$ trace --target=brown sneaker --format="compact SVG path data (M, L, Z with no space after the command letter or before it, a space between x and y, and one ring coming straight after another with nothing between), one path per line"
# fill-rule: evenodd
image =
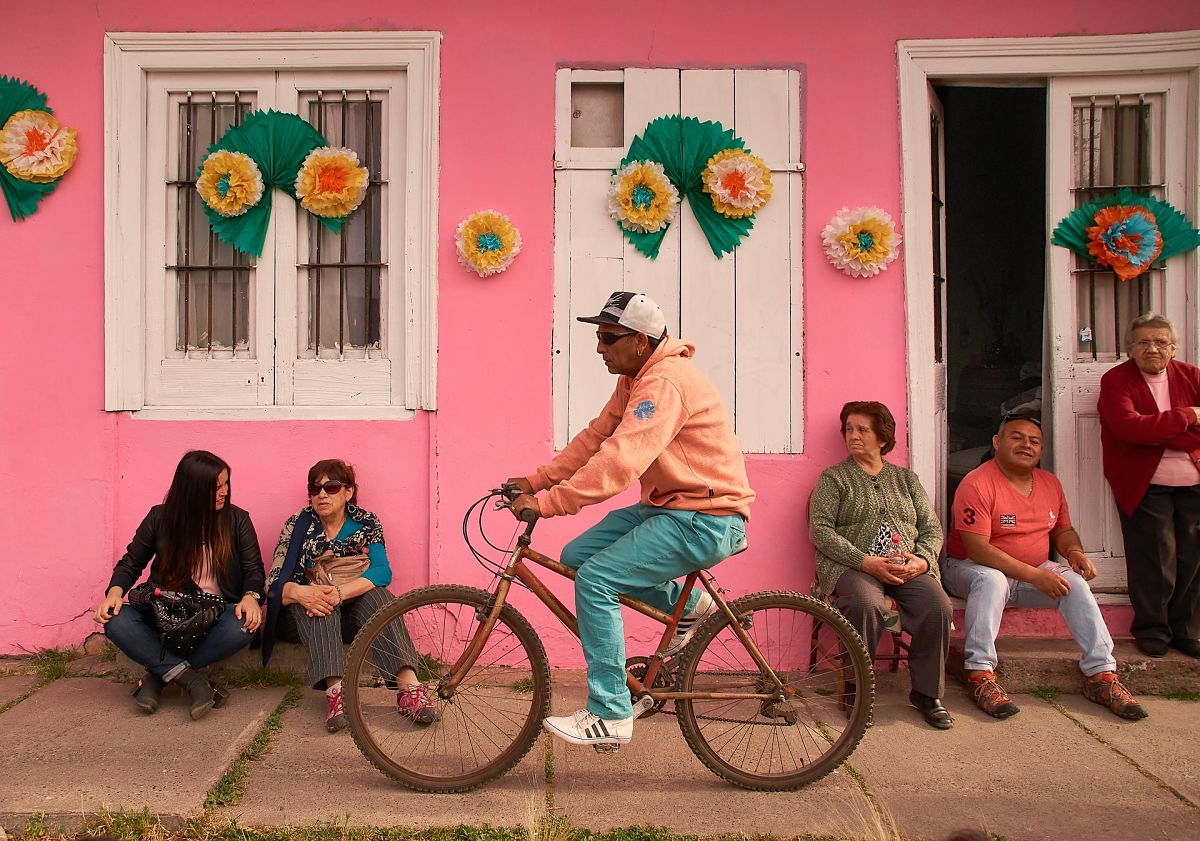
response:
M1085 678L1083 685L1083 694L1088 699L1106 707L1116 715L1129 720L1139 720L1147 717L1148 713L1136 701L1119 680L1115 672L1105 671Z
M1006 719L1018 713L1019 708L996 681L994 673L988 670L967 670L968 687L974 700L981 710L993 717L1000 719Z

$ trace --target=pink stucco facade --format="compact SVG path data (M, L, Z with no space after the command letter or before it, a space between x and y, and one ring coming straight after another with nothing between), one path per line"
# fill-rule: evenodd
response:
M27 79L48 93L57 115L79 131L79 162L35 216L19 224L0 217L0 281L4 304L0 349L0 468L8 501L5 605L0 614L0 655L78 643L96 628L90 618L112 565L148 507L162 498L177 458L189 447L212 449L233 465L234 501L250 511L267 557L284 518L304 503L303 473L316 458L339 456L359 466L364 504L383 516L398 591L433 581L488 582L460 544L461 513L490 483L533 468L551 457L550 325L553 303L554 77L559 66L801 67L803 71L806 217L804 228L806 430L803 455L750 456L750 478L759 495L750 529L751 550L720 570L721 583L734 594L770 586L808 590L814 567L801 509L821 469L845 454L836 429L836 410L848 399L879 398L907 425L903 263L872 280L851 280L831 268L821 254L819 227L842 205L878 204L899 218L901 185L896 54L897 39L1107 34L1200 28L1200 5L1158 0L1131 6L1116 0L1018 0L989 6L951 1L838 3L665 0L655 3L457 2L262 2L150 3L143 0L66 1L51 8L22 3L4 13L0 73ZM441 31L438 410L408 421L148 422L104 409L104 117L102 50L105 31L378 30ZM453 251L453 228L467 213L487 206L503 210L522 228L524 249L508 273L482 280L459 267ZM544 525L539 546L552 553L600 512ZM577 656L553 633L551 654L568 664ZM1127 632L1127 611L1109 611L1114 633ZM1057 622L1039 620L1020 628L1062 633ZM903 440L892 458L908 463Z

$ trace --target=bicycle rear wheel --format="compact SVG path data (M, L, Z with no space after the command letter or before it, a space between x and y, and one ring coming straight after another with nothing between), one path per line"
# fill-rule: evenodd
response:
M507 603L474 665L447 699L439 695L439 686L475 637L494 600L492 594L478 589L453 585L438 585L411 591L379 610L358 634L348 654L344 687L346 711L354 740L364 756L384 774L413 789L430 792L465 792L512 769L537 741L541 721L549 711L550 689L549 665L543 645L528 621ZM402 623L417 653L417 677L428 689L441 719L432 725L420 726L398 713L393 675L380 674L374 663L395 661L396 637L393 623Z
M676 702L679 726L690 748L711 771L736 785L755 790L794 790L817 780L839 766L857 746L865 731L874 696L874 674L860 637L840 613L814 598L790 592L763 592L735 600L728 605L765 660L787 689L787 695L771 700L700 698ZM705 693L772 692L776 688L765 672L758 667L723 612L708 618L685 652L679 680L682 691Z

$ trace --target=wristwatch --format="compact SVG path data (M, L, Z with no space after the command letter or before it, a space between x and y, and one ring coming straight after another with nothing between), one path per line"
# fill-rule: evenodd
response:
M248 591L243 594L243 599L248 596L253 598L257 603L261 604L262 600L262 596L260 593L253 591Z

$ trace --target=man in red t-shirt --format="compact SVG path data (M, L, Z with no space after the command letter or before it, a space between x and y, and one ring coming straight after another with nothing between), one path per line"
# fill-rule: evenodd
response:
M1020 711L996 681L994 670L998 661L994 642L1006 605L1058 609L1083 653L1079 665L1084 675L1084 695L1122 717L1136 721L1148 715L1117 678L1112 640L1087 582L1096 576L1096 569L1082 549L1080 538L1073 528L1061 485L1054 475L1037 467L1043 451L1040 424L1035 418L1006 416L992 440L995 457L965 476L955 495L942 582L951 594L966 599L965 668L972 697L983 711L1002 720ZM1067 560L1065 564L1053 559L1051 549Z

